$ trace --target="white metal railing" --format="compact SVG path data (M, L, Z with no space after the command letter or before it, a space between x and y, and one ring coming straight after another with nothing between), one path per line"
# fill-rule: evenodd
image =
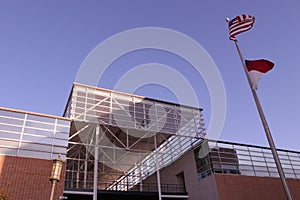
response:
M15 156L28 157L47 159L53 159L60 153L65 160L66 150L68 144L68 140L70 125L70 120L65 118L57 117L35 113L3 108L0 108L0 154Z
M238 143L223 142L219 141L219 142L212 141L208 143L210 151L206 157L200 158L195 150L195 156L197 165L198 173L199 178L201 179L213 173L227 173L244 175L255 176L280 177L279 176L271 150L269 148L250 145L236 144ZM295 178L300 179L300 152L291 151L285 150L277 150L284 172L285 176L288 178Z

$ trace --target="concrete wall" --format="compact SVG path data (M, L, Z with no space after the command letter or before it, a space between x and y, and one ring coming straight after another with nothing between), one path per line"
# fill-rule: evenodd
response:
M0 155L0 187L9 193L10 200L46 200L50 198L51 188L51 183L49 180L52 168L52 161L39 159ZM61 180L56 186L55 194L54 199L58 199L63 194L64 180L64 172L62 172Z
M193 150L180 158L175 162L164 168L161 171L160 169L161 181L162 184L180 184L180 179L177 175L183 172L184 176L185 186L189 196L189 200L214 200L218 199L218 194L217 194L215 181L213 176L209 176L201 181L198 181L195 160ZM144 183L156 183L156 174L155 174L145 180L144 179Z
M259 199L268 200L286 200L285 194L279 178L267 177L261 177L247 176L224 174L215 174L215 177L218 191L220 200L241 200L239 199L247 200L255 200ZM292 191L292 194L295 200L300 199L300 179L288 179L289 186Z

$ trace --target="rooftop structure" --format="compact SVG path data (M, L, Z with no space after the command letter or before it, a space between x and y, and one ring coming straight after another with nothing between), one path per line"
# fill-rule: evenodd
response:
M0 108L0 187L9 192L12 199L47 199L50 194L50 184L49 179L53 160L60 154L65 162L61 179L54 195L56 199L63 195L70 200L84 199L89 200L139 199L152 200L160 200L187 199L191 200L206 199L221 200L242 199L251 200L262 199L266 200L285 199L285 196L270 148L259 146L220 141L213 141L205 138L205 130L202 109L148 98L141 96L130 94L74 83L63 117L54 116L5 108ZM277 149L280 159L294 199L300 199L300 152Z
M194 145L202 139L205 134L205 130L201 111L202 109L165 102L135 95L122 93L115 91L74 83L64 116L72 118L67 155L66 186L66 193L70 192L74 189L112 190L125 191L135 189L138 184L141 191L144 190L143 181L160 169L174 162ZM155 183L160 188L160 180Z

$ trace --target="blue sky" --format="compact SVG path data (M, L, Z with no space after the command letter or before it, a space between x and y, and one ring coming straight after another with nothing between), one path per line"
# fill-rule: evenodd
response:
M227 99L227 108L225 125L221 134L221 139L230 141L268 146L267 141L237 53L233 43L228 38L228 30L225 17L231 18L244 13L256 16L255 26L249 31L238 36L239 43L245 58L250 59L267 58L275 63L274 69L266 74L260 82L258 93L277 147L290 149L299 150L299 135L300 109L298 105L300 101L299 88L300 79L297 59L299 56L300 36L299 11L300 3L295 0L285 2L268 0L260 1L219 0L201 1L158 0L148 1L135 0L87 1L0 1L0 64L1 68L0 79L0 106L55 115L62 115L68 96L80 65L92 49L109 37L120 32L135 28L148 27L162 27L178 31L192 38L204 47L216 64L221 74L225 87ZM200 106L204 108L205 121L208 127L211 109L210 96L202 78L194 73L191 66L177 56L163 51L147 49L140 51L132 52L121 57L112 64L103 80L102 87L113 88L116 81L127 71L136 66L147 63L161 63L177 70L188 79L197 95ZM170 101L176 101L175 95L169 89L156 85L146 85L136 90L137 94Z

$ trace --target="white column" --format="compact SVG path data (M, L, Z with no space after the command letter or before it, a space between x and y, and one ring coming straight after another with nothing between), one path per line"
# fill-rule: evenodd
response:
M156 135L154 135L154 137L155 151L156 151L155 156L156 169L157 179L157 184L158 190L159 200L162 200L161 192L161 188L160 175L159 167L158 156L157 143L156 139Z
M99 135L99 126L97 126L96 129L95 142L94 159L94 175L93 192L93 200L97 200L97 194L98 188L97 190L98 182L98 147L99 149L98 145L99 141L98 143Z
M86 147L85 155L84 168L84 189L86 189L87 185L86 186L87 180L87 170L88 160L87 162L88 155L88 151Z

